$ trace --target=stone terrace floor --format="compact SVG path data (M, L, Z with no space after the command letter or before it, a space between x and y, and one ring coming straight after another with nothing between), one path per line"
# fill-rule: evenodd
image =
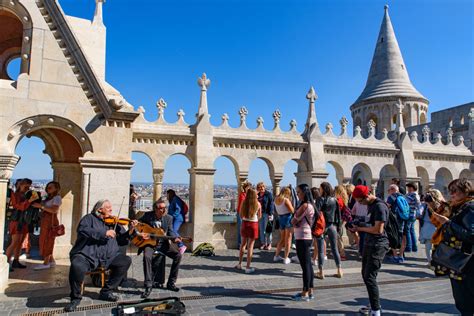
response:
M273 252L256 250L254 256L255 274L248 275L233 268L237 262L238 250L217 251L217 256L208 258L202 257L193 257L186 253L182 263L177 284L182 290L176 294L162 289L154 289L151 298L174 296L181 297L186 306L187 315L299 315L356 315L360 306L368 304L367 293L360 275L360 264L354 250L347 250L348 260L342 263L345 274L342 280L331 276L335 271L334 261L330 259L325 265L326 280L315 279L315 300L308 302L294 302L289 298L301 288L301 269L299 264L291 264L273 263ZM384 264L378 278L380 286L382 307L385 315L401 315L426 314L448 315L457 314L452 296L449 280L434 278L431 270L427 269L423 254L425 249L421 246L418 253L409 253L407 261L403 264ZM68 260L61 260L55 268L36 272L31 269L16 270L10 274L10 284L5 294L0 296L0 315L50 315L59 313L68 301ZM113 303L98 300L98 289L89 284L85 290L84 297L78 310L68 315L110 315L114 313ZM129 269L128 278L139 287L121 288L119 293L122 301L134 301L139 299L143 282L142 258L133 254L133 268ZM39 260L27 260L30 269ZM169 271L170 259L167 259L167 272Z

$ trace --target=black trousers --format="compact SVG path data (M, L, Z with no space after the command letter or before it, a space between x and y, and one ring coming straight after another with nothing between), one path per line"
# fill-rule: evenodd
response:
M178 277L179 266L181 261L182 256L179 252L177 246L173 242L164 241L161 246L157 247L157 251L172 259L172 264L167 284L175 284ZM143 252L144 254L143 259L144 279L144 284L147 288L153 286L154 276L154 271L157 271L158 266L160 265L160 261L164 259L164 256L159 256L153 257L154 248L146 246Z
M71 258L71 263L69 275L69 281L71 290L70 294L71 300L78 300L82 299L81 289L81 285L84 281L85 273L92 270L94 268L84 256L80 255L77 255ZM111 274L105 283L104 287L101 291L102 294L106 294L116 289L125 276L128 269L131 264L131 258L123 254L119 254L114 259L108 268L111 270Z
M458 280L450 279L454 298L456 307L462 315L474 315L474 269L471 269L463 279L464 280Z
M362 257L362 277L366 286L368 293L371 310L375 311L380 309L379 291L377 282L376 280L379 269L380 270L382 262L389 248L388 243L381 243L373 245L364 244L364 247Z
M311 257L310 248L312 244L312 240L296 240L296 250L297 254L303 274L303 291L307 291L311 288L313 288L314 276L314 272L313 267L311 261Z

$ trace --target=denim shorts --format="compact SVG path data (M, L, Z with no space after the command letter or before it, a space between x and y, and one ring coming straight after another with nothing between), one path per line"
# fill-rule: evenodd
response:
M289 214L279 215L278 220L279 218L279 225L281 230L285 229L290 228L292 227L291 223L292 215L291 213L287 213Z

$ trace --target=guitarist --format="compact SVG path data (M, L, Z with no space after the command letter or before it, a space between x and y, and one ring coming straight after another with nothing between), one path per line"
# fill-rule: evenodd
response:
M167 289L176 292L180 289L175 285L178 275L179 266L181 261L182 255L175 244L182 241L181 239L173 229L173 217L167 213L165 201L159 198L153 205L153 211L145 213L140 219L140 222L147 224L155 228L161 228L164 232L166 236L174 238L171 243L169 240L159 239L157 241L156 247L152 247L147 245L139 249L139 254L143 251L144 280L145 290L140 297L147 298L151 294L154 278L154 267L158 267L160 264L160 260L163 260L163 256L152 257L155 250L173 260L167 284ZM152 236L146 233L139 233L143 239L148 239Z

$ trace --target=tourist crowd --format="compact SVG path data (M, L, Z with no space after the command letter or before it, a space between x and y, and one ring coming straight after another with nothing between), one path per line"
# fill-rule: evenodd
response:
M343 240L346 234L352 249L357 250L362 263L362 277L367 288L370 305L359 309L362 314L381 315L379 292L376 279L384 259L391 264L404 264L407 252L418 252L418 242L424 244L427 268L434 270L437 276L449 275L457 309L464 315L474 315L474 260L472 254L474 247L474 187L468 179L453 180L448 187L450 195L448 203L439 190L430 187L422 197L418 193L418 184L411 182L406 184L406 190L395 177L388 188L386 201L375 195L368 186L339 185L334 188L327 182L322 182L319 188L311 188L305 184L283 187L274 199L261 181L255 188L246 180L240 189L237 208L238 222L239 262L235 268L241 270L244 256L247 251L245 273L255 273L252 263L253 249L256 242L260 249L272 251L272 234L276 229L280 232L273 261L285 264L296 262L301 265L303 286L301 291L292 297L295 301L309 301L314 299L314 278L325 279L324 264L327 259L327 245L338 269L334 277L343 278L342 262L347 260ZM291 248L296 248L296 256L290 257ZM317 266L316 272L312 265Z

